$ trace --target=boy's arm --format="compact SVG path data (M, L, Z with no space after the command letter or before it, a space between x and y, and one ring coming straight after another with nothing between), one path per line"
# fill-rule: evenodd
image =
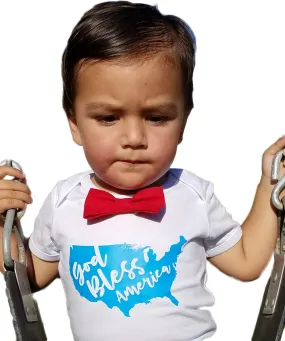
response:
M33 266L33 276L31 280L33 284L33 292L35 292L43 289L53 282L55 279L59 277L58 268L58 261L53 262L49 261L49 262L42 260L37 257L32 253L29 251L29 257L31 258L31 262Z
M273 187L270 183L270 179L266 177L262 177L257 189L253 204L250 213L242 225L243 236L239 242L232 248L220 254L208 259L212 264L223 272L228 275L244 281L249 281L257 279L260 276L270 260L275 248L277 240L277 213L275 209L271 204L271 195ZM281 199L285 194L285 189L281 194Z
M26 245L27 269L32 291L35 292L40 290L44 288L48 285L55 279L58 277L58 262L47 262L40 259L31 253L28 247L28 240L26 240ZM3 250L2 246L3 230L4 222L0 217L0 272L4 275L5 270L3 266ZM11 251L12 259L18 260L18 248L16 238L14 232L11 236Z

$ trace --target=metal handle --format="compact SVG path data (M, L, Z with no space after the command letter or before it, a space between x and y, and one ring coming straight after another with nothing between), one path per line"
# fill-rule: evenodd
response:
M3 256L4 264L6 269L11 269L11 271L14 267L14 262L11 256L11 247L10 243L11 237L14 221L15 213L16 209L9 209L6 214L2 241L3 245Z
M257 320L252 338L252 341L280 341L283 333L285 318L285 247L285 224L284 220L285 210L285 196L279 199L281 192L285 187L285 175L280 180L280 165L285 154L285 150L282 150L275 155L272 164L272 171L271 175L272 179L278 182L274 187L271 196L272 204L278 209L277 213L278 221L278 234L275 252L274 253L274 263L272 272L265 289L262 301Z
M25 214L24 210L20 209L13 209L6 210L6 212L3 216L5 221L2 241L3 247L3 259L5 268L12 270L14 267L14 262L11 255L11 246L10 242L12 233L14 230L16 237L18 246L19 258L19 263L26 265L26 258L24 242L24 237L20 222L20 218ZM0 163L0 166L8 166L19 169L21 172L22 170L20 164L15 161L10 159L6 159ZM8 177L14 181L20 181L22 180L14 177Z
M272 175L272 180L276 180L278 181L276 185L274 187L272 191L271 198L272 204L279 210L283 210L283 205L280 199L279 198L281 192L285 187L285 176L283 176L280 180L280 164L285 157L285 149L276 154L274 157L272 165L272 170L271 177ZM285 159L284 162L285 164Z

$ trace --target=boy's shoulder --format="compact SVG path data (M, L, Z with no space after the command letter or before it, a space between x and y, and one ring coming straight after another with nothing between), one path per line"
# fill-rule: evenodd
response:
M179 183L187 189L194 190L203 200L207 201L211 195L213 191L213 183L210 181L204 178L189 170L184 169L180 168L170 168L170 173L176 178Z

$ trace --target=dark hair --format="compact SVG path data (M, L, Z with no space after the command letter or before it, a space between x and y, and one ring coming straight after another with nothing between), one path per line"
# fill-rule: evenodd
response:
M164 15L154 6L145 4L133 3L126 1L111 1L98 4L85 13L73 30L67 44L62 57L63 101L63 107L66 113L67 117L71 117L73 110L73 104L75 97L75 85L76 71L79 62L84 61L104 61L123 58L130 59L141 59L150 57L154 54L164 50L170 50L175 60L178 60L178 65L180 68L183 79L183 89L185 93L185 108L187 116L193 108L193 100L192 96L193 90L193 74L195 63L195 58L196 42L194 34L189 26L181 19L172 15Z

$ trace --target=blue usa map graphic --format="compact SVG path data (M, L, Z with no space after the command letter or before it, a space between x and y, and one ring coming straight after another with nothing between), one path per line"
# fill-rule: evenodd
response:
M154 250L148 246L143 247L132 244L122 244L98 246L80 246L74 245L70 247L70 257L69 261L70 273L75 287L79 294L91 302L96 302L103 301L110 309L117 307L126 317L130 317L130 310L138 304L149 304L151 299L167 297L174 305L178 305L178 301L171 293L171 289L173 282L176 277L176 264L178 257L182 252L182 248L187 240L181 235L178 244L173 244L167 252L158 260Z

